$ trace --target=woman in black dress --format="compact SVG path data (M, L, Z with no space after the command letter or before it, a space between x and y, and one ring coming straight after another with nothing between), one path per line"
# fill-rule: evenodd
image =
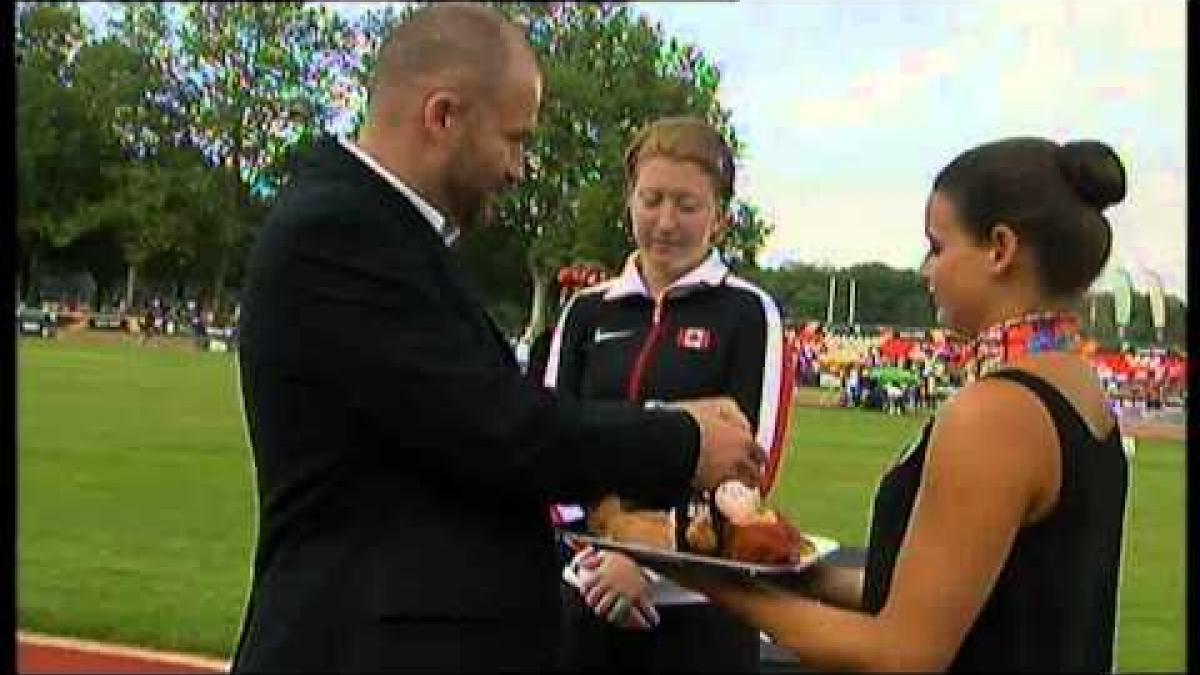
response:
M1079 352L1078 319L1070 310L1103 268L1110 252L1111 230L1102 210L1125 196L1125 172L1110 146L1092 140L1061 144L1038 138L1013 138L983 145L961 154L937 176L927 205L925 231L931 249L921 270L945 322L975 337L973 370L976 377L938 411L919 437L884 474L875 498L865 569L815 567L807 593L753 590L692 575L675 577L766 632L810 667L876 671L1111 671L1128 473L1117 424L1096 374Z

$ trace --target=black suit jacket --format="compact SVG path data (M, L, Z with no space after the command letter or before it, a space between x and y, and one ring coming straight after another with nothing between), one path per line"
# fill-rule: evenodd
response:
M253 581L234 666L238 670L369 670L437 666L421 648L440 642L464 659L459 665L537 667L551 648L559 609L556 549L546 510L551 502L578 502L615 490L666 505L684 498L698 456L699 431L685 414L642 411L629 404L589 405L561 398L522 378L509 348L431 225L403 195L333 139L324 139L299 163L268 216L249 259L239 355L244 408L256 467L259 527ZM522 626L530 637L496 649L496 631Z

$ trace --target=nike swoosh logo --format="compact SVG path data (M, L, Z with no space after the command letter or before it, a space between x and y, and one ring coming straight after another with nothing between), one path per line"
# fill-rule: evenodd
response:
M624 338L633 335L635 331L631 329L626 330L608 331L597 329L594 335L594 343L598 343L605 342L610 340Z

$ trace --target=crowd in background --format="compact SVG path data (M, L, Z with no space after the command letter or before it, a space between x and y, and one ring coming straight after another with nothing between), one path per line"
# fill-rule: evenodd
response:
M815 321L788 328L785 334L795 358L797 385L838 391L837 405L901 414L935 407L968 381L966 342L954 335L937 329L922 329L826 327ZM222 351L236 349L240 306L235 302L219 316L194 298L170 303L155 295L128 310L121 301L106 310L91 311L85 303L46 301L39 306L57 329L84 328L119 330L136 335L141 343L161 337L190 337L201 350ZM1187 395L1187 356L1167 349L1104 351L1088 340L1083 347L1116 406L1155 409L1184 405ZM18 301L18 317L27 307Z
M964 340L942 330L902 329L884 327L867 330L832 327L827 330L817 321L787 329L787 337L795 358L797 385L837 390L839 406L877 410L893 414L902 414L925 408L934 408L970 379L968 344ZM1187 356L1162 349L1101 351L1093 341L1085 341L1082 347L1118 407L1136 406L1151 409L1184 405L1187 394Z

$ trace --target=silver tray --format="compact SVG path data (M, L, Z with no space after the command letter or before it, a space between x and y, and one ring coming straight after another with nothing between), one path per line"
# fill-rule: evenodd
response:
M616 551L628 555L643 565L669 573L671 566L680 566L710 573L772 583L785 583L796 580L807 568L841 547L836 540L814 534L802 533L814 546L815 551L796 564L782 565L756 564L693 553L668 550L632 543L615 541L608 538L563 531L562 536L567 543L589 544L597 548Z

